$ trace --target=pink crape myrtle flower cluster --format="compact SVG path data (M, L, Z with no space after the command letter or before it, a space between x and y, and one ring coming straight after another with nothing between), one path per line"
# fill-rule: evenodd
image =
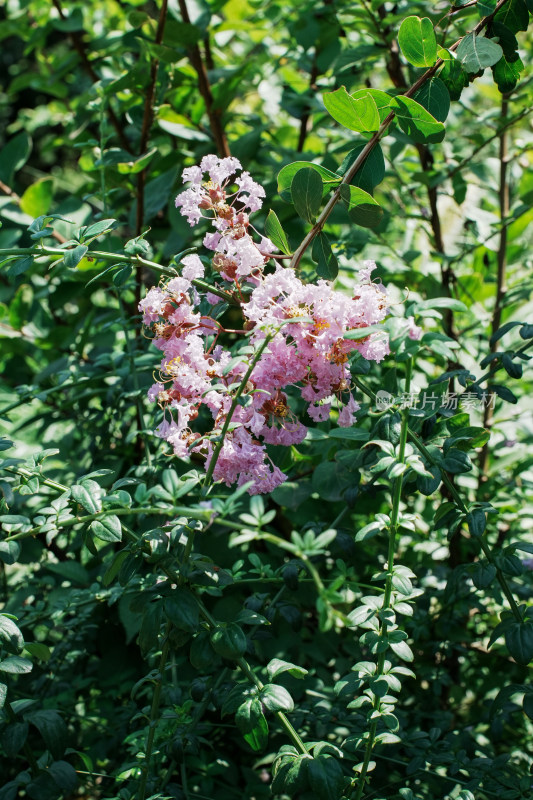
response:
M176 205L193 226L203 218L209 218L215 231L204 236L204 245L215 253L211 264L220 277L215 289L224 291L239 305L243 320L241 335L248 346L240 360L218 340L226 331L214 317L204 316L198 311L201 298L194 281L204 283L204 267L198 255L183 256L181 275L151 289L140 303L144 324L151 326L154 344L163 352L159 373L147 396L164 408L164 419L157 429L156 434L170 443L176 456L185 457L197 452L205 457L206 470L217 453L212 479L229 485L251 482L250 494L270 492L288 477L268 458L267 445L297 445L306 437L307 427L291 409L287 389L300 394L312 421L326 421L335 407L339 426L352 426L359 406L351 393L349 355L356 350L369 360L380 361L389 353L388 336L380 331L356 340L345 338L350 332L382 322L387 313L388 299L383 286L370 281L374 262L364 262L351 297L334 290L329 282L320 279L317 284L304 284L292 269L281 266L272 255L276 249L270 240L254 231L248 215L261 207L265 192L247 173L232 177L241 167L237 159L209 155L197 166L185 169L182 177L192 185L177 197ZM252 369L221 446L216 444L229 413L235 392L252 364ZM203 405L214 419L211 433L204 436L190 428ZM204 296L212 306L221 300L208 290Z

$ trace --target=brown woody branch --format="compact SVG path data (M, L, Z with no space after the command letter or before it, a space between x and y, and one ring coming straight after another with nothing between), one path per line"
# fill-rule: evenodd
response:
M381 124L378 130L368 142L350 168L343 177L339 185L324 208L318 219L295 252L290 264L291 268L297 268L303 256L315 238L322 230L333 209L341 197L341 190L344 185L349 185L354 176L364 163L374 148L381 140L395 117L395 112L391 111ZM443 64L443 59L439 58L433 67L429 68L408 90L402 94L406 97L411 97L426 81L430 79ZM471 31L475 36L482 31L491 21L496 14L509 0L499 0L493 12L478 23ZM463 36L448 49L453 52L458 48Z
M97 83L100 79L88 58L86 47L83 37L83 33L79 31L73 31L68 33L68 37L79 56L83 69L93 82ZM109 119L116 133L123 148L129 152L132 152L130 144L125 134L118 118L110 105L107 105L107 112ZM62 20L66 20L66 16L61 5L60 0L52 0L55 7Z
M210 126L219 156L226 157L231 155L222 122L222 112L220 108L215 107L214 100L206 69L199 46L195 44L188 49L190 62L197 74L198 80L198 87L205 104L207 114L210 122ZM186 0L178 0L179 7L182 17L184 23L190 24L190 19L186 3Z

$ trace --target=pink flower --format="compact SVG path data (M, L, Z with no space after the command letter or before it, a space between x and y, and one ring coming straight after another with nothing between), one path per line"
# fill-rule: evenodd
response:
M420 340L423 334L423 329L415 324L414 317L410 316L406 320L408 328L408 337L412 340Z
M354 424L355 418L355 413L360 409L360 405L355 400L351 394L350 398L340 412L338 418L338 425L345 428L350 427Z

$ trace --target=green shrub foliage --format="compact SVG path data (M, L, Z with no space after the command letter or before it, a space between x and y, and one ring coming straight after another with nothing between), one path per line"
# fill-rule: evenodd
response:
M530 0L399 0L161 0L153 1L7 0L0 8L0 434L0 800L157 800L292 798L296 800L525 800L532 797L533 662L533 457L531 251L532 200ZM255 182L235 189L237 166L223 178L199 174L238 161ZM183 379L184 366L197 377L204 368L202 390Z

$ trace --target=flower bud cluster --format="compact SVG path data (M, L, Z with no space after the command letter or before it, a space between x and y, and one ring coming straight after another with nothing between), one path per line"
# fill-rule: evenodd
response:
M207 469L215 456L213 479L230 485L251 482L250 494L270 492L287 478L268 456L267 445L296 445L304 439L308 429L291 408L289 395L299 394L312 421L328 420L333 407L339 410L337 421L340 426L352 426L358 405L351 393L351 379L348 362L350 354L356 350L369 360L379 361L389 352L387 336L379 331L359 339L344 338L352 332L381 322L387 314L387 296L383 287L370 281L373 262L365 262L351 297L334 290L329 282L320 279L316 285L303 283L293 270L279 265L266 268L276 247L264 237L254 241L248 214L260 208L265 191L245 172L232 180L231 176L241 167L237 159L206 156L199 167L186 168L183 177L193 185L177 196L176 205L193 226L203 217L210 217L216 232L207 234L203 243L214 252L212 266L221 276L216 290L225 292L239 305L243 323L240 335L248 345L237 359L218 339L228 333L217 319L199 313L200 296L196 285L204 276L204 266L196 254L183 257L181 276L173 278L162 286L152 288L140 304L144 323L151 327L155 344L163 353L159 374L148 395L164 409L165 416L157 431L181 458L196 452L204 456ZM190 427L203 406L213 420L211 432L202 436ZM237 405L233 401L236 391L251 368ZM232 416L222 443L218 439L231 411ZM220 300L208 291L205 296L212 306Z

